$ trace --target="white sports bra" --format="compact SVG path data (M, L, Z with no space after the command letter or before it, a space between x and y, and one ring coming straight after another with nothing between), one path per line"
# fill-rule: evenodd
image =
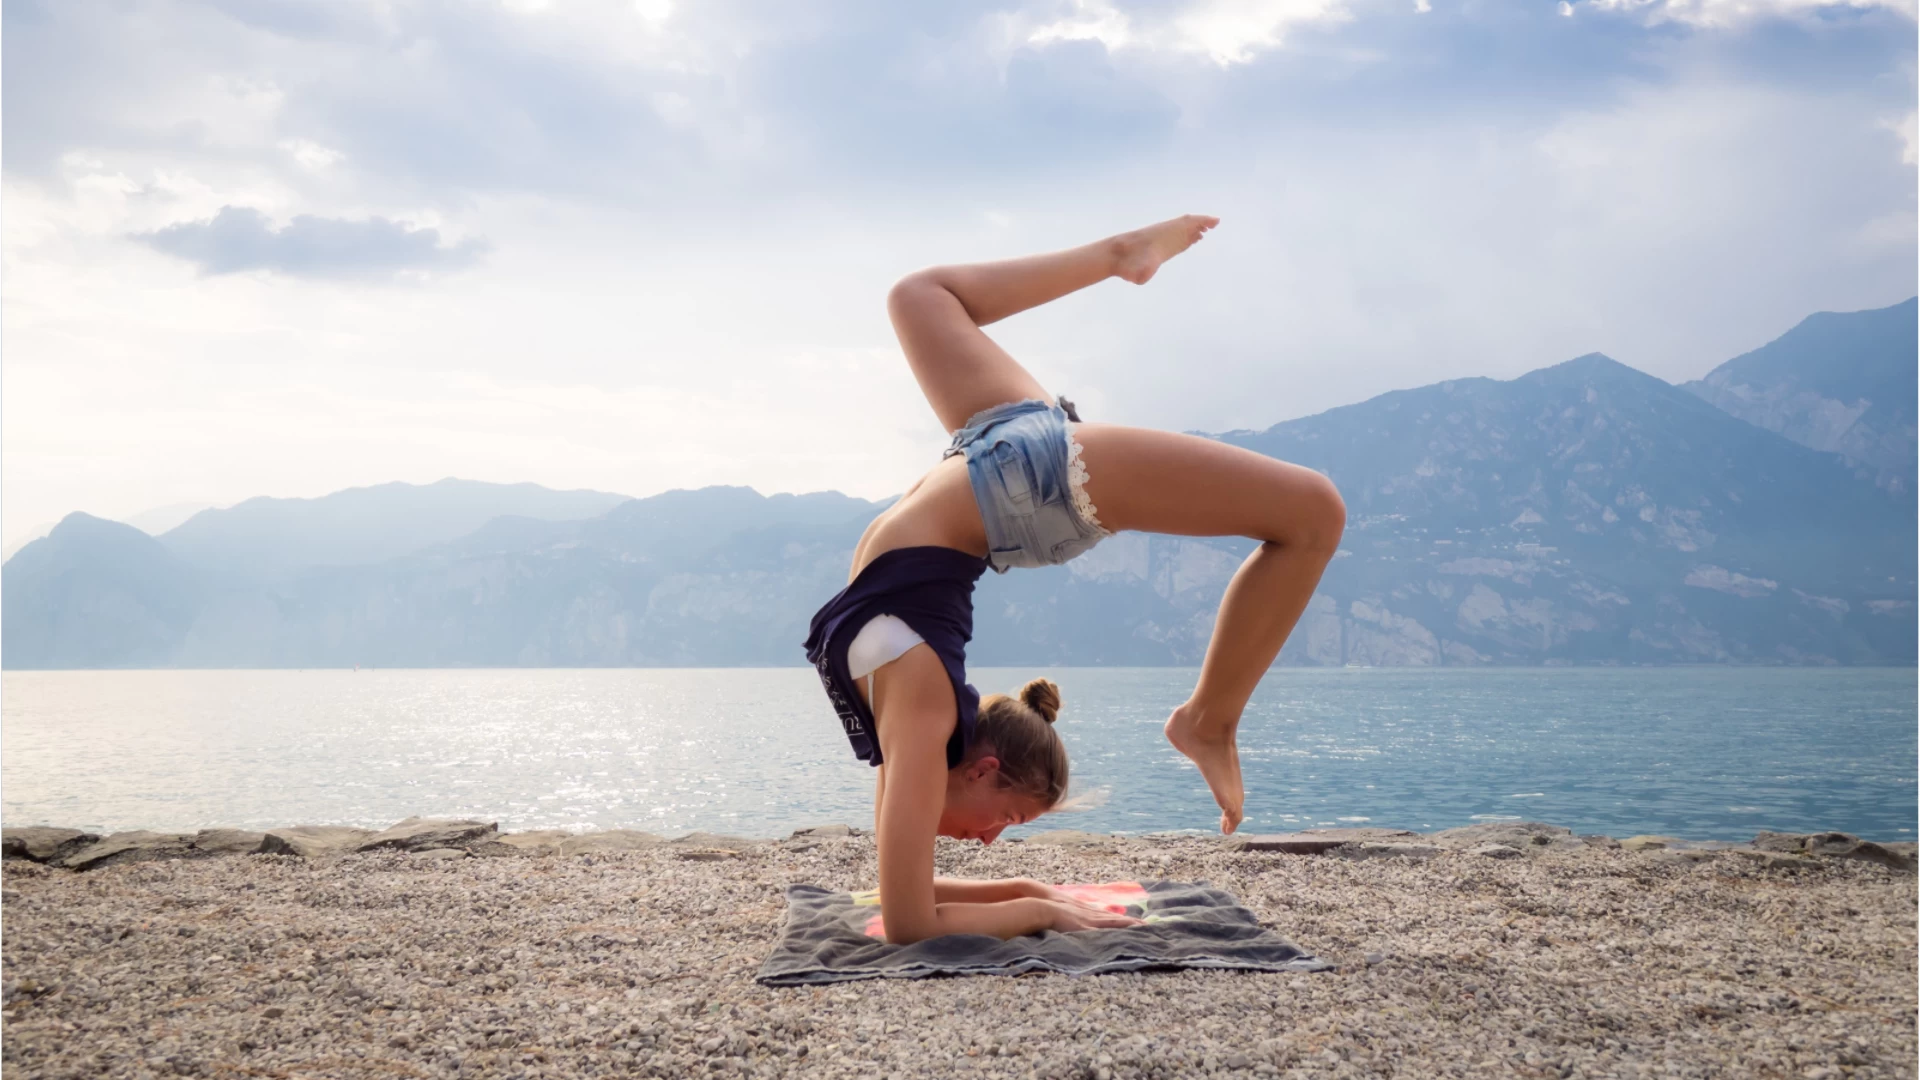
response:
M865 676L868 680L867 692L870 699L873 692L872 673L879 667L896 659L914 646L924 642L924 638L910 627L904 620L889 614L880 614L868 620L848 646L847 659L850 676L856 681Z

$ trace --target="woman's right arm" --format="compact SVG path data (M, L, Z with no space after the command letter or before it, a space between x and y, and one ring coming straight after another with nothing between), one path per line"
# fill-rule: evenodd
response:
M946 934L975 933L1006 939L1050 929L1067 931L1136 924L1129 917L1033 897L990 902L936 902L934 848L947 790L946 743L956 718L953 691L943 666L930 648L920 644L889 666L877 689L881 714L886 715L877 733L886 765L878 789L877 835L880 891L888 942L904 944Z
M934 849L947 791L946 743L957 720L953 687L938 657L923 642L882 668L875 690L876 735L885 762L882 781L876 785L879 881L887 940L897 945L953 933L980 933L1008 939L1052 926L1053 914L1046 902L1025 899L991 903L938 903L935 892Z

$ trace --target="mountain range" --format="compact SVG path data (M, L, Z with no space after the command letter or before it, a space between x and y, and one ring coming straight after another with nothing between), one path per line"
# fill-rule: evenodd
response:
M1915 655L1916 302L1881 310L1811 316L1779 339L1677 387L1594 353L1510 380L1458 379L1394 393L1267 428L1210 437L1325 471L1347 498L1349 531L1280 662L1302 664L1912 663ZM832 493L763 496L747 488L709 488L644 498L450 480L352 489L317 499L261 499L198 514L160 535L77 513L9 559L0 574L0 659L8 668L390 666L797 665L808 616L844 583L854 542L885 504ZM972 658L980 664L1197 664L1223 589L1251 542L1121 533L1068 565L982 578Z

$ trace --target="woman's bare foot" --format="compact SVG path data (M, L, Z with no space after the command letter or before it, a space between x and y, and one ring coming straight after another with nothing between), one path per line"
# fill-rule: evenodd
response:
M1116 276L1135 284L1143 284L1152 278L1162 263L1186 250L1220 222L1218 218L1204 215L1185 215L1115 237L1117 260Z
M1202 724L1198 712L1187 703L1174 710L1164 729L1165 735L1173 746L1197 765L1222 811L1221 830L1224 835L1233 833L1243 818L1244 793L1234 728L1226 728L1223 734L1218 728Z

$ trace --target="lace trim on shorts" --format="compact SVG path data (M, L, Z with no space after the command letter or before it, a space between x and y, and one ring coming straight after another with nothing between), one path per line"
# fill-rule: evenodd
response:
M1088 524L1105 535L1111 535L1098 521L1096 509L1086 492L1084 487L1089 477L1087 468L1082 458L1083 448L1073 434L1074 425L1068 423L1065 427L1068 446L1068 480L1076 513Z

